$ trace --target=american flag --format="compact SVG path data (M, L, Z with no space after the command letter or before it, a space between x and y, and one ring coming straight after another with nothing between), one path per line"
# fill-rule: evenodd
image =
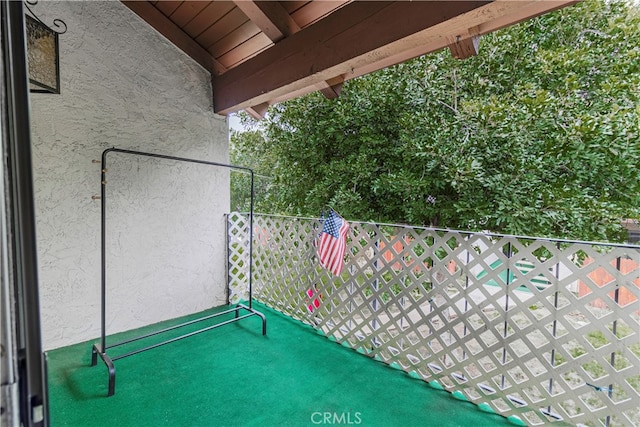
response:
M346 245L346 235L350 225L334 211L330 211L329 216L325 219L318 249L320 264L337 276L341 273L343 266L343 262Z

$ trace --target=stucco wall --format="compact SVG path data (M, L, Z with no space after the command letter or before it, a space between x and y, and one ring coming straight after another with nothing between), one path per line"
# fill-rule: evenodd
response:
M96 338L100 333L100 201L91 197L100 194L100 165L94 162L106 148L115 147L223 162L228 161L227 119L213 114L209 74L162 37L118 1L99 2L40 2L34 9L46 23L58 17L66 22L69 31L60 36L61 94L31 94L34 178L42 327L44 348L49 349ZM110 154L107 174L108 258L108 332L112 333L202 310L226 302L225 277L224 214L229 208L229 175L226 170Z

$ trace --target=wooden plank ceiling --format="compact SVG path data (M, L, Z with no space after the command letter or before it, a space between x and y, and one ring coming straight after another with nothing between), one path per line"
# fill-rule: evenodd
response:
M247 1L198 1L123 1L123 3L211 73L215 113L226 114L244 109L256 117L262 116L269 105L314 91L320 91L329 98L338 97L344 81L447 47L454 57L462 59L478 53L478 37L493 31L574 3L577 0L422 1Z

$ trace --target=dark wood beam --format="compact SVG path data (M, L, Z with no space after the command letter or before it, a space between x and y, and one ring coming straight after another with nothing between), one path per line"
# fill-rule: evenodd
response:
M377 49L480 7L491 2L483 1L365 2L358 1L348 4L325 18L285 39L253 58L213 79L215 112L224 114L274 99L285 94L320 82L337 75L347 73L356 66L379 60Z
M320 91L327 99L334 99L339 97L344 80L344 76L340 76L321 82L321 85L324 86Z
M279 2L273 1L258 1L237 0L233 1L240 10L266 35L271 39L274 43L299 31L300 29L293 19L282 6Z
M218 75L226 71L226 68L212 57L208 52L179 27L171 21L159 10L154 5L147 1L122 1L122 3L135 13L193 59L199 64L213 74Z
M263 119L269 106L269 104L267 103L263 103L258 105L245 108L245 111L255 119L258 120Z

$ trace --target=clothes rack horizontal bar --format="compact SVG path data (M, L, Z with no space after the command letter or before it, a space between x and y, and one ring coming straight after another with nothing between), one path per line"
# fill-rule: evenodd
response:
M191 163L222 167L231 169L242 170L254 175L254 171L250 168L242 166L210 161L197 159L187 158L175 156L153 153L142 152L133 150L122 149L113 147L105 150L103 156L110 152L134 155L146 157L163 159Z
M169 327L165 328L146 334L142 335L129 339L106 346L105 349L113 348L133 342L150 337L157 335L176 329L193 324L216 317L243 309L243 307L236 307L234 308L193 320Z
M119 356L111 357L111 360L114 361L121 359L164 345L186 338L196 335L200 333L214 329L218 327L226 325L243 319L249 317L258 315L255 313L251 313L249 314L243 315L202 329L186 334L158 343L139 349L129 352Z

